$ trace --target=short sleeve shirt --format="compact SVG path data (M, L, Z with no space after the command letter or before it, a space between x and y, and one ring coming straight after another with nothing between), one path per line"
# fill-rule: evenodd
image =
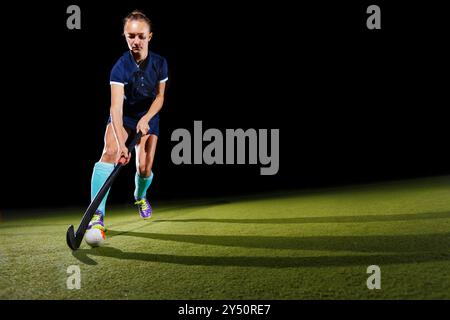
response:
M131 51L127 51L116 63L112 69L110 76L110 84L115 84L123 86L125 95L123 109L124 115L139 117L146 113L149 109L156 96L157 88L158 84L168 81L168 68L166 59L159 55L149 51L147 58L138 65L132 56Z

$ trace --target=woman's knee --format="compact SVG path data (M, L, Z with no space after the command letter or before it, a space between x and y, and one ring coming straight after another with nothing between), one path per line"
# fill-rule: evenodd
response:
M146 163L139 163L138 168L139 175L142 177L149 177L151 174L153 159L149 159L151 160L144 162Z

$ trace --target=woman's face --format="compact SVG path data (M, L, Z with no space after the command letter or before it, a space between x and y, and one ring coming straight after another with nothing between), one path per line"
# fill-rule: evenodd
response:
M141 53L139 54L145 53L148 48L148 44L152 36L148 25L145 21L139 20L129 20L125 25L124 32L129 49L134 53Z

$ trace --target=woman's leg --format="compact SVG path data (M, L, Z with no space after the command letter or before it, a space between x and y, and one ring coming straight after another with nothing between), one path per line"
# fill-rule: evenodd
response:
M156 149L158 137L151 133L150 135L144 136L136 147L136 168L137 170L135 178L135 190L134 194L139 210L141 217L145 219L151 217L151 207L146 197L147 191L153 179L152 167Z
M118 145L116 138L114 134L113 128L111 123L109 123L106 128L104 139L104 147L100 161L95 164L92 176L91 187L91 202L96 195L103 184L109 176L113 170L116 162L119 160ZM109 190L98 207L97 211L100 211L101 215L105 214L106 199L108 198ZM125 129L123 129L125 137L129 136L128 135Z

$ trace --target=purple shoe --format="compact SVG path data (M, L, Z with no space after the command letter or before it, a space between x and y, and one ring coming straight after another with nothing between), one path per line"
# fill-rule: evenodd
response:
M148 219L151 218L152 213L152 209L150 205L150 204L146 198L142 198L142 199L136 201L135 204L136 206L137 204L139 212L140 216L144 219Z
M104 215L101 211L97 210L93 216L93 217L89 223L87 230L91 229L92 228L97 228L103 231L104 232L106 232L106 229L104 225Z

